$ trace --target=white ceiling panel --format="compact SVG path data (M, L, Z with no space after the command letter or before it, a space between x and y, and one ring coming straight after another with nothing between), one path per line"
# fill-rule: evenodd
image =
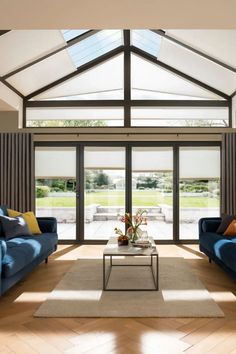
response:
M205 99L219 99L219 97L213 93L202 88L166 70L155 64L151 63L144 59L135 55L131 55L131 69L132 77L131 84L133 89L151 90L155 92L166 93L168 94L188 96L190 100L196 98L194 97Z
M0 50L1 54L0 67L0 75L4 75L24 65L29 63L34 60L39 58L44 55L64 45L65 41L60 30L13 30L0 37Z
M204 53L229 65L236 67L236 30L204 30L167 30L166 34L186 44L191 46L195 49L199 50Z
M197 54L163 38L161 46L158 57L159 60L188 75L202 82L227 94L231 94L235 90L236 86L236 74L231 71L216 64L202 57Z
M62 51L57 54L50 57L22 71L13 76L6 80L18 90L25 95L27 95L43 87L72 72L76 69L72 62L70 57L66 51Z
M62 98L67 96L82 95L93 93L105 92L115 90L119 90L123 88L123 54L115 57L71 79L55 87L50 90L46 91L34 98L39 100L42 99Z

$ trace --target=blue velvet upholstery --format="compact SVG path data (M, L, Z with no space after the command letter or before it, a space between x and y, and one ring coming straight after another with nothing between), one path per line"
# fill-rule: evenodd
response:
M37 218L39 223L40 228L43 233L39 235L15 237L9 240L4 240L1 236L0 241L0 294L2 294L16 283L32 270L52 253L56 250L58 241L57 228L57 223L55 218Z
M231 237L227 237L221 234L217 234L216 231L221 222L221 218L203 218L199 220L199 238L200 250L206 254L209 258L213 260L221 266L225 270L236 280L236 235Z

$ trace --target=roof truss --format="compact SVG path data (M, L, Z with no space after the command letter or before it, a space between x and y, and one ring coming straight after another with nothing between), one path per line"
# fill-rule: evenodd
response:
M162 67L187 80L227 100L231 97L230 96L184 73L160 61L155 57L148 53L136 47L131 45L130 34L130 30L123 30L124 38L124 45L120 46L93 60L79 67L73 72L31 93L25 97L26 101L77 75L85 71L122 52L124 53L124 100L125 102L130 100L130 89L131 53L134 53L151 62ZM56 54L93 35L102 30L90 30L68 41L64 46L41 57L1 77L0 76L0 81L21 97L25 96L6 81L6 79ZM209 60L218 64L236 73L236 69L209 56L165 34L165 32L161 30L151 30L154 32L176 43L181 46L186 48ZM129 124L129 113L127 108L126 116L127 117L127 124ZM9 31L0 31L0 35L1 35Z

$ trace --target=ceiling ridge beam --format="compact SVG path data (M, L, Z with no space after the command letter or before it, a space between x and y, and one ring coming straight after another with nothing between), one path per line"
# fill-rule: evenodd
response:
M195 84L207 90L216 94L217 95L222 97L227 100L231 97L230 96L217 89L214 88L186 74L159 60L154 56L134 46L131 46L131 51L135 54L136 54L153 63L164 68L165 69Z
M24 95L9 83L6 81L1 77L0 78L0 82L1 82L6 86L12 91L19 96L19 97L24 98Z
M87 70L92 68L101 63L119 54L124 51L124 46L122 45L100 56L77 68L76 70L69 74L45 86L31 93L25 97L27 101L28 100L38 95L43 92L48 90L60 84L69 79L82 73Z
M179 45L180 46L208 60L235 73L236 73L236 68L235 68L230 65L226 64L226 63L219 60L187 44L186 44L179 40L171 36L166 34L165 31L161 30L156 30L152 29L151 31L172 42Z
M100 31L101 30L89 30L89 31L79 35L76 37L67 42L66 41L66 45L54 50L49 53L42 56L41 57L34 60L4 75L4 76L1 77L6 80L8 78L32 66L56 54L62 51L67 49L72 46L89 37Z

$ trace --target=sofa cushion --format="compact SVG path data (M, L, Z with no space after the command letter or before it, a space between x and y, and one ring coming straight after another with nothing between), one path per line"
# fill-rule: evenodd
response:
M232 221L227 228L223 234L225 236L231 236L231 237L236 235L236 219L233 219Z
M28 236L18 237L7 241L7 251L3 259L2 264L2 277L5 278L9 277L13 275L22 269L26 267L34 260L39 256L50 253L55 250L57 242L57 234L51 233L45 233L38 236L30 237Z
M222 238L222 239L216 242L214 246L215 254L225 265L235 272L236 272L236 242L235 238L234 240Z
M3 232L6 239L14 238L15 237L25 235L31 235L31 234L28 227L26 222L22 216L20 216L13 218L6 216L1 216L0 214L0 222L2 225Z
M1 239L0 240L1 254L2 259L3 259L7 251L7 245L5 240Z
M215 254L215 251L214 246L216 242L223 239L223 236L218 234L214 232L207 232L200 234L199 238L200 242L200 243L205 249L211 253Z
M226 214L222 216L222 220L221 223L216 231L217 233L222 234L226 231L227 228L230 224L234 218L234 216L232 215L228 215Z
M217 228L219 227L220 221L221 220L204 220L202 223L202 228L203 232L216 232Z
M9 209L7 209L8 214L9 216L14 218L18 216L22 216L26 222L31 233L32 234L40 234L42 233L39 227L38 222L35 216L34 212L30 211L23 213L20 212L15 210Z
M7 210L7 206L5 205L0 205L0 215L3 216L5 215L6 216L8 215ZM3 236L3 231L1 223L0 224L0 237Z

